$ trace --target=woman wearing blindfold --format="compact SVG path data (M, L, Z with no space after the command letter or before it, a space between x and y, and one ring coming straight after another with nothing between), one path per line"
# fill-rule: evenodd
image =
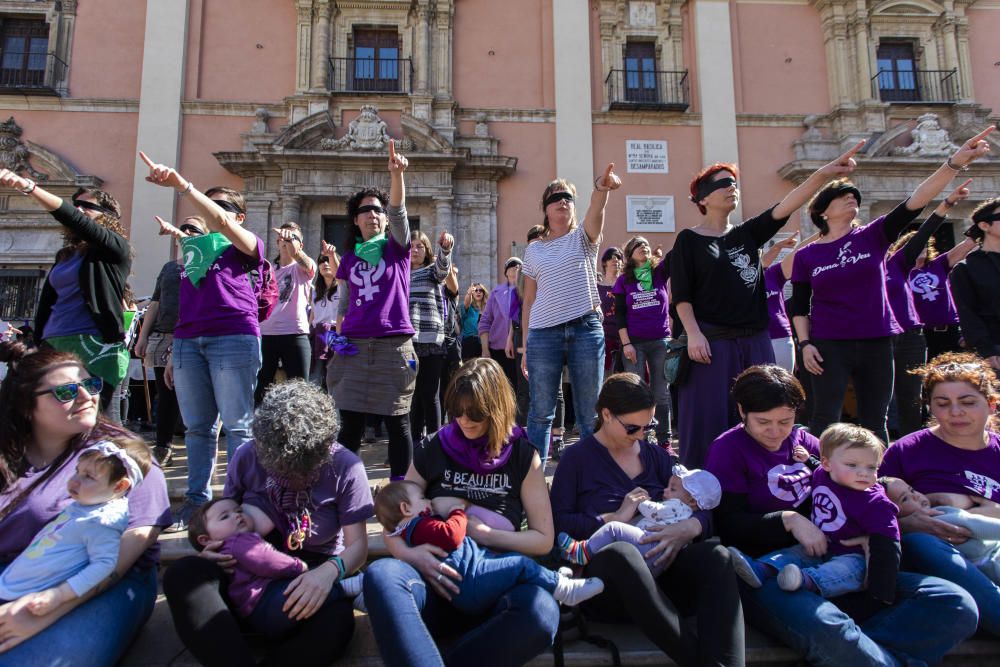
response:
M950 274L952 292L960 320L962 333L968 347L987 360L994 369L1000 370L1000 198L993 198L980 205L972 214L972 225L965 234L979 246L953 268Z
M768 329L769 320L760 250L787 222L790 215L807 202L810 196L833 177L851 172L855 166L853 156L861 144L819 169L776 205L741 224L732 224L730 218L740 199L737 165L717 163L702 170L690 184L690 199L704 216L699 224L678 233L671 257L671 312L677 319L672 327L674 338L686 337L690 365L678 389L678 424L682 463L689 468L702 468L709 446L716 436L739 422L738 409L728 394L734 378L751 365L775 362Z
M970 139L893 210L865 225L857 220L862 197L860 191L847 179L839 179L820 190L809 204L809 214L821 237L795 255L792 274L793 292L790 309L804 367L811 375L813 411L809 429L819 434L830 424L840 420L848 382L853 380L857 401L859 423L888 444L887 413L894 380L893 337L903 332L889 300L886 278L886 254L893 242L933 199L967 166L990 151L986 138L994 128L990 127Z
M122 306L126 280L131 268L131 248L120 220L121 208L116 199L105 191L81 187L69 202L41 188L32 180L0 168L0 185L14 189L33 200L63 225L64 247L57 252L54 264L44 283L35 320L39 338L51 347L76 354L82 358L89 371L105 380L101 396L101 410L108 409L113 393L127 373L128 355L124 341L125 330Z

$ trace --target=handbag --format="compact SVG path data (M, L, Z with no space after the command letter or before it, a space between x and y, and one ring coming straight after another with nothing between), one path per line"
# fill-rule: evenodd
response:
M683 334L675 339L671 339L667 341L668 350L665 358L663 370L664 376L668 384L681 385L686 381L688 373L690 362L687 351L687 334Z

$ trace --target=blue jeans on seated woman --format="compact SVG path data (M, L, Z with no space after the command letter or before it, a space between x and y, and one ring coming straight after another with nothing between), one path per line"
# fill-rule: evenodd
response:
M559 624L559 607L551 594L539 587L526 584L517 585L502 595L486 615L465 615L431 590L413 567L399 560L387 558L375 561L367 570L364 580L364 594L374 635L383 661L388 667L411 666L474 665L478 667L507 667L524 664L551 646ZM435 639L449 634L460 636L440 651Z
M925 533L907 533L902 536L903 559L902 564L908 569L941 578L954 583L966 590L974 599L979 609L981 628L994 636L1000 637L1000 587L979 570L977 566L964 558L956 547L933 535Z
M809 591L786 592L780 589L775 578L767 579L760 589L752 589L741 583L741 594L745 616L751 625L767 633L802 654L806 662L815 667L873 667L902 666L917 667L939 663L952 648L974 633L978 619L975 602L965 590L942 579L901 571L897 576L896 603L861 622L857 622L833 603Z
M568 367L572 390L574 411L582 439L592 434L596 413L596 402L603 379L605 349L604 332L599 313L595 311L563 324L540 329L530 329L527 338L526 352L530 399L527 429L528 439L539 451L543 462L547 459L552 423L555 416L557 395L562 382L563 365Z
M0 667L25 667L31 665L40 665L64 667L103 667L116 664L152 614L157 592L156 569L132 567L115 586L79 606L41 632L5 653L0 654Z
M862 554L845 554L837 556L827 556L817 557L808 555L800 544L790 547L773 552L758 559L759 562L769 565L780 571L786 565L794 564L801 568L803 574L809 576L825 598L830 598L864 589L866 570L866 561Z

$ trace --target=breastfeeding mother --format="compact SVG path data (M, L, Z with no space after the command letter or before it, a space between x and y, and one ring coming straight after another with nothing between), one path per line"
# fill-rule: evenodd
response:
M922 664L940 662L945 654L974 631L976 620L975 603L965 591L943 580L901 571L888 592L896 603L886 606L865 592L828 600L808 591L784 592L772 577L756 590L741 585L742 604L749 622L803 654L808 664L820 666ZM718 438L710 448L706 468L718 476L723 490L722 504L714 512L721 541L755 557L777 549L800 544L810 553L824 553L827 546L825 535L809 520L811 484L809 469L792 458L792 449L798 444L813 454L818 453L818 439L794 426L796 409L806 400L801 385L787 370L774 365L752 367L739 375L732 392L743 422ZM870 586L885 586L886 582L870 582Z

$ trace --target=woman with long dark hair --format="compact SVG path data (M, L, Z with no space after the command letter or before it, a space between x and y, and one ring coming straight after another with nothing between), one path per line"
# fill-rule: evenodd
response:
M313 286L312 307L310 313L310 328L312 348L312 362L310 380L325 389L327 364L331 351L328 344L328 334L336 331L337 310L340 295L336 275L340 260L336 247L323 240L322 249L317 261L317 270Z

